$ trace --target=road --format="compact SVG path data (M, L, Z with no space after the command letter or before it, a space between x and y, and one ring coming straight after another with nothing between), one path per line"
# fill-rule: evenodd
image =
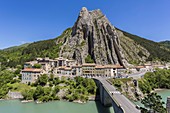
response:
M112 97L118 102L120 106L124 109L125 113L140 113L140 110L137 109L135 104L134 104L127 98L123 95L121 94L113 94L113 96ZM105 80L107 79L102 78L98 77L100 78L95 78L97 79L103 84L105 88L108 88L106 89L110 92L115 92L116 91L117 92L116 88L112 85Z
M138 79L142 77L146 72L146 71L142 72L131 74L125 76L131 77L135 79Z

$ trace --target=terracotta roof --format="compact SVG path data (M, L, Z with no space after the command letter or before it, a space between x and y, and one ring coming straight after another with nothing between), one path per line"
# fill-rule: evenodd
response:
M63 70L72 70L72 68L69 68L67 67Z
M146 66L152 66L152 64L143 64Z
M63 70L67 67L65 66L60 66L62 67L58 67L58 69Z
M108 68L123 68L123 66L117 65L106 65L103 67Z
M57 68L60 70L72 70L72 68L70 67L62 66Z
M30 68L26 68L21 71L23 72L41 72L43 70L40 69Z
M105 67L102 65L97 65L94 67L100 69L103 68Z
M82 64L82 66L96 66L96 64L94 63L86 63Z
M136 68L144 68L144 66L136 66Z
M82 67L82 65L74 65L71 67Z

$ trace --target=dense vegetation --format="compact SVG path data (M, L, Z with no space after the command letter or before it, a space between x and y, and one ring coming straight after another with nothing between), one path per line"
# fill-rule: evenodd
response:
M25 44L23 47L23 45L11 48L10 48L3 50L0 51L0 61L2 64L2 66L9 67L16 67L16 65L20 64L21 66L24 62L28 61L33 60L38 57L46 57L55 58L59 56L59 51L63 41L61 41L59 40L63 38L63 39L68 37L71 33L71 29L69 27L68 29L64 31L62 35L54 39L42 41L35 42L30 44Z
M169 58L170 53L170 49L169 49L165 46L159 43L149 40L140 37L129 33L121 30L117 28L119 30L122 32L123 32L123 34L133 40L137 43L141 45L143 47L147 49L150 54L149 59L148 57L148 61L160 60L163 61L170 61L170 56Z
M13 89L17 90L20 88L18 87L12 87L11 84L17 84L21 81L20 80L16 78L15 80L14 77L18 77L21 75L17 72L19 71L17 69L15 72L7 70L1 70L0 73L0 99L2 99L7 97L6 94L7 94L9 90L13 90Z
M141 102L145 107L146 108L141 108L141 113L166 113L166 110L163 106L163 104L166 104L160 100L162 99L161 96L157 95L157 93L151 93L147 95Z
M170 49L170 41L163 41L159 43L163 45Z
M114 86L118 88L119 91L122 91L122 86L127 84L128 82L132 82L132 78L117 78L113 79L109 79L109 80ZM133 86L133 84L130 85Z
M54 75L51 74L50 76L45 75L45 74L40 77L35 83L31 84L29 83L28 85L20 83L21 79L21 75L19 73L21 68L19 67L21 66L16 66L19 68L18 69L14 71L4 70L0 71L0 99L4 99L8 98L7 95L8 92L11 91L17 92L21 92L24 98L24 100L33 100L43 102L47 102L49 101L63 99L71 101L78 100L85 101L83 102L87 101L89 96L94 95L96 94L96 90L97 88L95 83L93 79L83 78L82 77L68 78L63 77L61 78L55 77L54 79ZM59 94L57 94L61 91L63 93Z
M96 91L96 86L95 82L91 79L87 79L80 77L76 77L73 79L69 79L71 78L65 79L67 78L63 77L60 79L57 77L58 78L54 78L54 75L50 75L50 77L49 77L46 75L42 75L38 80L36 83L30 85L34 88L28 89L27 89L21 93L23 94L25 100L32 100L44 102L61 99L65 99L71 101L77 100L86 101L88 100L88 96L93 95L95 95ZM60 91L64 93L59 97L58 94Z
M91 57L90 55L87 55L86 59L85 57L85 62L88 63L94 63L94 61Z
M162 69L157 69L157 70L153 72L149 72L145 74L143 79L139 80L139 87L143 93L148 93L152 90L156 88L165 88L170 89L170 70Z

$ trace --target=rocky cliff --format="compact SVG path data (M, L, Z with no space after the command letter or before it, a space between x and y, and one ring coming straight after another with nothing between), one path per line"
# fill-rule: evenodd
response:
M8 49L0 50L0 60L1 64L5 66L14 67L19 64L23 64L28 61L33 60L38 57L46 57L55 58L60 56L71 59L75 59L78 63L93 62L100 64L118 64L123 65L127 67L131 64L139 65L148 61L163 61L170 62L170 56L169 58L170 53L169 44L167 41L162 43L158 43L126 32L114 27L102 13L100 10L89 11L84 7L80 12L77 20L72 28L68 28L59 36L53 39L35 42L27 45L9 48Z
M78 63L83 63L87 62L85 60L87 56L90 56L93 61L98 64L118 64L126 66L128 65L126 58L123 53L124 52L122 49L120 39L117 31L114 26L111 25L111 24L106 17L100 10L89 11L84 7L83 7L74 26L73 25L71 36L67 38L66 42L64 43L62 48L60 52L60 56L68 58L72 58L77 60Z

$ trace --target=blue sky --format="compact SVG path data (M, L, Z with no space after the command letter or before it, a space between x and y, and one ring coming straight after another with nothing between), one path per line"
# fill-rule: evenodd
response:
M100 9L107 17L113 25L123 30L146 38L155 41L170 40L170 10L169 3L170 5L170 0L0 0L0 49L29 42L54 38L61 34L67 27L72 27L77 18L79 12L84 5L89 10Z

